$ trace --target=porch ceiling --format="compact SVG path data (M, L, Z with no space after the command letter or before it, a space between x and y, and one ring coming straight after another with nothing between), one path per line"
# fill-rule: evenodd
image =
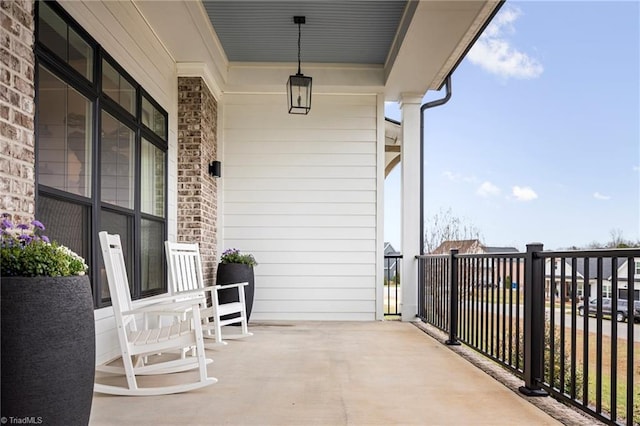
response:
M391 46L407 2L403 0L379 1L306 1L302 2L284 1L251 2L239 1L203 1L204 7L230 61L251 62L297 62L297 25L293 23L293 16L306 16L306 22L301 28L301 62L334 63L384 64Z
M294 71L297 60L297 26L291 21L294 15L305 15L308 21L302 28L302 72L314 77L314 92L384 93L387 101L397 101L403 93L422 96L428 90L438 90L503 3L499 0L411 1L402 0L308 1L240 1L218 0L190 1L163 1L133 0L138 9L180 68L193 72L195 64L202 64L216 86L214 92L283 92L285 79Z

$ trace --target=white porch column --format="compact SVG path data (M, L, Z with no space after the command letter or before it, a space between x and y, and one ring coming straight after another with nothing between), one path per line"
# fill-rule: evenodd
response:
M412 93L403 93L399 102L402 115L402 138L401 159L402 165L401 188L401 241L403 258L402 263L401 283L402 293L402 321L414 321L417 314L417 261L414 257L420 254L421 237L420 232L420 109L423 95Z

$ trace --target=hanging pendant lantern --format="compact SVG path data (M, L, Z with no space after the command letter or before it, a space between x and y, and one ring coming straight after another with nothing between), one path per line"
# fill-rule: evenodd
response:
M301 32L301 25L306 23L306 19L304 16L293 16L294 23L298 25L298 73L289 77L287 85L288 112L291 114L308 114L311 107L312 83L312 78L308 76L304 76L301 72L300 60Z

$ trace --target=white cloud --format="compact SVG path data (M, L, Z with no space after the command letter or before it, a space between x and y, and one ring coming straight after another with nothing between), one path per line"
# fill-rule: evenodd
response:
M485 197L496 196L500 194L501 192L500 188L488 181L484 181L477 190L476 193L480 196Z
M444 173L443 171L443 176L452 181L454 181L458 180L458 175L450 171L445 171Z
M530 201L535 199L539 197L534 190L530 187L526 187L514 186L512 189L512 193L515 198L520 201Z
M491 73L506 78L530 79L539 77L544 72L544 67L538 60L519 50L513 46L507 36L515 32L514 22L522 15L521 10L514 6L508 5L499 12L469 52L468 57L471 62Z
M442 175L451 181L456 182L460 182L473 183L477 182L477 178L474 176L466 176L459 173L455 173L450 171L445 171Z
M600 200L609 200L611 197L607 195L602 194L598 192L595 192L593 195L594 198Z

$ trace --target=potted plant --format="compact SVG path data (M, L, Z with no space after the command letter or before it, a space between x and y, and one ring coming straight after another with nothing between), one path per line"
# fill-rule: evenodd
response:
M92 401L95 370L95 332L92 293L86 265L82 258L66 247L51 241L41 233L46 229L41 222L35 220L28 224L14 225L5 212L0 225L1 345L1 415L3 419L28 419L31 423L54 424L88 424Z
M226 249L222 254L216 275L216 284L221 285L230 284L240 282L248 282L248 285L244 287L245 291L247 320L250 319L254 297L255 288L253 267L258 264L253 255L248 253L242 253L236 248ZM238 301L238 295L233 293L236 291L232 290L224 290L220 292L220 303L228 303L234 301Z

